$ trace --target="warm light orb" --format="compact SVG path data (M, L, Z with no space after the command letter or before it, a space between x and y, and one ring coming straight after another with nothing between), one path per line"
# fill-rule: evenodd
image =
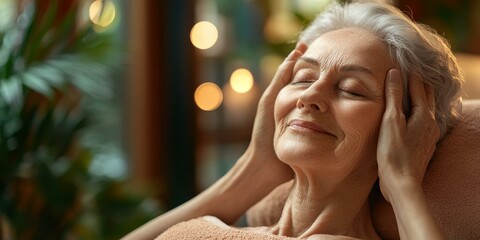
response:
M99 0L95 0L90 6L89 11L89 16L91 20L94 24L99 26L102 27L106 27L110 25L114 21L116 12L115 7L112 1Z
M253 77L250 71L246 69L242 68L235 70L232 74L230 78L230 83L233 90L239 93L244 93L250 91L253 85Z
M190 33L190 39L193 45L198 48L201 49L207 49L212 47L216 42L218 38L218 31L215 25L207 21L201 21L194 25Z
M312 18L317 14L322 11L334 1L332 0L297 0L296 3L296 10L300 12L301 14L305 16L312 17Z
M219 86L214 83L208 82L202 84L195 90L194 97L196 103L199 108L205 111L212 111L218 108L221 104L223 100L223 95L221 90Z
M300 22L296 19L295 15L289 12L281 12L273 15L269 17L266 21L264 29L264 35L267 40L272 43L284 43L293 40L297 37L297 33L301 30L301 26Z

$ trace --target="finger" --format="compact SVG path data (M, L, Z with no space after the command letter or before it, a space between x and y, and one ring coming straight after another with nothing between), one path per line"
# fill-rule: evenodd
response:
M306 51L308 47L305 43L301 42L298 42L296 45L296 49L303 53L305 53L305 51Z
M430 85L425 84L426 96L428 102L428 106L433 115L434 119L435 118L436 108L434 92L433 87Z
M274 93L278 92L282 88L291 80L292 75L294 66L299 57L303 55L307 48L306 44L300 43L285 59L283 63L280 65L275 74L272 81L267 90L269 91L273 91Z
M301 42L299 42L296 46L294 50L290 53L284 61L284 62L293 60L297 60L298 58L304 54L308 47L307 46L307 45Z
M399 70L395 69L390 69L387 74L387 78L385 82L385 89L386 113L403 113L402 107L403 89L403 82Z
M423 108L428 107L425 85L419 75L415 74L412 74L409 83L409 92L411 97L412 103L412 111L416 108Z

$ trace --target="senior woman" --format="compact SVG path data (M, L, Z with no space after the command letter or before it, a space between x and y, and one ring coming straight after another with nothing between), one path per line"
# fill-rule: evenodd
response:
M456 108L460 100L460 88L462 79L455 60L445 40L427 28L413 22L394 7L378 3L353 3L345 5L333 4L301 34L298 45L280 66L272 82L263 94L258 107L251 141L246 151L228 173L207 190L183 205L153 220L125 238L152 238L160 234L160 239L209 239L218 237L224 239L281 239L289 237L316 239L380 239L370 218L369 194L378 178L383 196L393 205L401 239L443 239L442 233L427 207L421 185L426 168L435 148L436 142L445 134L457 115ZM250 207L280 184L294 178L294 183L278 223L272 226L249 228L235 228L229 226Z

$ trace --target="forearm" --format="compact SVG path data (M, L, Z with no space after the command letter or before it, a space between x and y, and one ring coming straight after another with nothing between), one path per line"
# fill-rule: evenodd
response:
M421 185L412 181L406 180L401 182L399 181L393 189L395 189L390 198L390 203L392 204L395 214L401 239L444 239L443 235L440 229L432 215L427 205L423 190Z
M260 179L265 179L265 172L268 172L268 166L255 166L249 163L250 158L254 157L251 151L247 151L237 162L233 168L223 177L210 187L199 195L178 207L156 218L124 237L124 239L152 239L159 235L170 227L180 222L207 215L211 215L217 217L228 224L232 224L249 208L272 190L278 183L261 181Z

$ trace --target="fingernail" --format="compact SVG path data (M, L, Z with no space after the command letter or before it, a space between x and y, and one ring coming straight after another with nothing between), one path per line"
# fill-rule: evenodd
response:
M295 58L299 56L300 54L299 55L299 50L296 49L292 51L290 55L292 58Z
M395 69L393 69L389 71L388 74L388 79L391 83L396 84L400 83L400 78L399 80L398 76L394 76L395 72L399 71Z

